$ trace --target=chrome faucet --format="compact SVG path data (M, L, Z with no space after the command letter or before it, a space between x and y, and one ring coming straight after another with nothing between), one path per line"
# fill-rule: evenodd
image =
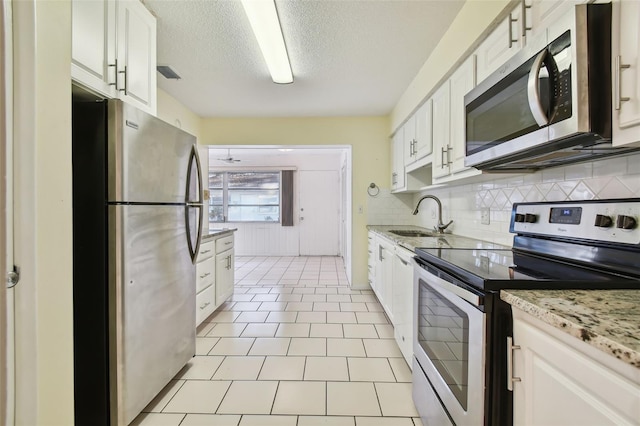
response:
M449 221L445 226L442 221L442 205L440 200L436 196L432 195L426 195L419 200L412 214L416 216L419 211L418 207L419 209L420 204L423 200L428 198L432 199L437 203L438 209L438 224L434 229L440 233L444 233L444 231L454 220Z

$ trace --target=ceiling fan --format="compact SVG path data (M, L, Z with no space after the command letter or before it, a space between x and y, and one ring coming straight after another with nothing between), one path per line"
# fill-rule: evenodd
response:
M242 160L238 159L234 159L231 155L230 153L230 149L228 149L228 153L226 158L217 158L217 160L230 164L232 164L236 162L240 162Z

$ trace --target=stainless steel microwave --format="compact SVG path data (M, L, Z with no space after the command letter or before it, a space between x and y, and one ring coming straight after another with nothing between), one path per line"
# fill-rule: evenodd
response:
M639 148L614 148L611 144L611 4L586 4L577 6L538 36L527 41L527 46L465 96L466 134L466 152L465 165L488 171L534 170L628 152Z

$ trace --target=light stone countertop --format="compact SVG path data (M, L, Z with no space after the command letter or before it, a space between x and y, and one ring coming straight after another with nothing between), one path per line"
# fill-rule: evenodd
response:
M500 295L502 300L555 327L633 366L640 368L640 290L502 290Z
M205 234L203 231L202 240L203 242L211 239L220 237L225 235L229 235L238 230L236 229L238 228L209 228L206 232Z
M416 226L408 225L367 225L367 229L378 234L411 251L415 251L416 248L424 247L433 248L453 248L470 249L474 248L495 249L510 249L510 247L472 238L447 233L439 234L432 230ZM399 230L418 231L433 234L428 237L407 237L399 236L390 232L392 230Z

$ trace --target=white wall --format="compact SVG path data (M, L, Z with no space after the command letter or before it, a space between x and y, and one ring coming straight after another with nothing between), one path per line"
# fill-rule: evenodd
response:
M388 188L390 179L388 134L389 130L389 117L300 117L298 118L208 118L203 120L201 143L212 145L314 145L350 145L352 149L352 177L351 192L352 224L352 286L356 288L368 288L366 210L367 196L366 189L370 182L375 182L382 187ZM360 214L359 206L364 206Z
M334 150L330 153L325 153L320 149L312 154L299 154L294 151L280 154L273 157L266 155L254 155L255 162L240 154L236 155L238 148L234 149L233 154L239 158L246 158L235 166L229 166L215 159L221 155L226 158L226 151L215 148L210 156L210 170L233 170L239 167L251 167L250 164L255 164L261 167L295 167L294 180L294 226L284 227L279 224L269 223L244 223L232 222L224 224L210 222L210 227L214 228L223 226L237 228L234 247L236 255L273 256L299 256L299 216L299 171L340 171L343 153ZM334 196L339 200L341 188L337 187Z
M435 90L442 81L446 79L465 58L477 45L483 36L496 26L498 20L503 18L508 11L509 7L515 6L515 2L511 0L467 0L445 34L411 83L398 101L391 114L391 126L390 133L402 124L420 104L425 99Z
M16 288L16 425L73 425L73 373L72 234L71 91L71 4L67 1L44 1L22 0L12 2L14 13L14 28L15 150L15 262L21 269L21 279Z

